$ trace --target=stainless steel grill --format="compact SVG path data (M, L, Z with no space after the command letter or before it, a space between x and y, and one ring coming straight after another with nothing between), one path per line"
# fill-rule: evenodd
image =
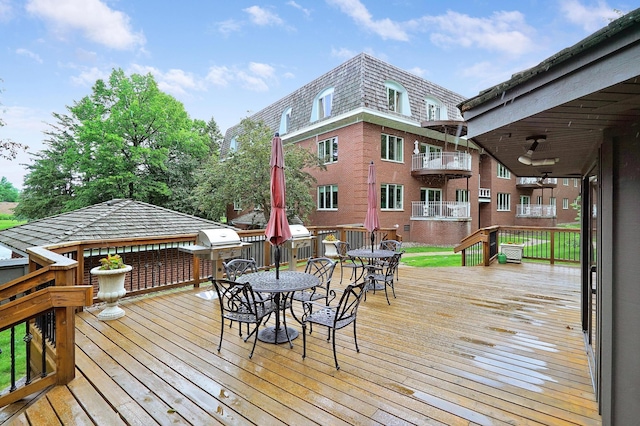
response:
M312 238L312 236L306 227L302 225L290 225L290 229L292 234L292 238L286 241L285 244L286 248L295 249L306 247L310 247Z
M191 253L203 259L211 260L215 260L235 258L241 256L243 248L250 245L249 243L243 243L238 235L234 230L226 228L215 228L217 229L200 230L197 236L196 245L183 247L181 250Z

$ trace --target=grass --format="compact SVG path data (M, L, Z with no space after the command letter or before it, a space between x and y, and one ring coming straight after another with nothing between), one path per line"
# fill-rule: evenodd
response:
M402 258L401 262L406 265L414 267L435 267L458 266L462 266L461 254L459 253L457 254L446 255L422 256L414 256L410 257Z
M0 389L4 389L10 385L11 379L11 353L10 348L11 334L11 330L9 329L0 332L0 349L2 349L2 353L0 353ZM17 380L26 375L26 350L25 345L21 338L21 333L16 329L15 333L16 337L15 347L16 379ZM19 328L24 330L24 326Z
M453 252L453 247L448 247L428 246L422 246L418 247L404 247L401 249L407 253L422 253L443 252Z
M20 221L12 219L0 219L0 230L6 229L9 228L26 223L26 221Z

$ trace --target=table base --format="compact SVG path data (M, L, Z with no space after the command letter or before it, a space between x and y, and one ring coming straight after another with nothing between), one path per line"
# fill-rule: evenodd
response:
M284 343L288 343L287 335L284 327L280 327L277 332L275 326L272 326L261 329L258 333L258 339L263 342L276 344ZM286 327L291 341L298 337L298 331L290 327Z

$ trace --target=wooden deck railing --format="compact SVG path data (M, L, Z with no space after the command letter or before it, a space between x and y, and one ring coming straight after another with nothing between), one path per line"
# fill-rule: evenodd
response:
M10 330L10 350L8 354L11 361L10 385L6 392L0 393L0 408L54 384L66 384L75 377L75 327L74 322L75 308L90 305L92 301L92 288L88 286L76 286L75 274L77 262L42 248L29 249L31 272L24 276L0 285L0 331ZM16 343L25 345L26 358L25 364L16 368ZM18 368L25 370L25 377L18 378L16 372ZM24 326L24 336L17 339L16 332Z
M572 228L544 227L493 226L478 230L461 241L459 245L454 248L454 252L462 252L462 266L489 265L499 252L500 243L507 243L524 244L523 259L542 261L547 261L551 264L560 263L580 263L580 229Z

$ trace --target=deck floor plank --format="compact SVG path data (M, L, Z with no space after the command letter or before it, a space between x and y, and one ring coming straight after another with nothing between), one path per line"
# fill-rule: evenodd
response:
M302 359L302 335L293 341L294 347L258 342L252 359L247 358L253 343L238 336L238 326L226 327L221 352L217 351L221 325L217 302L196 296L210 286L128 298L120 303L128 315L115 321L97 321L98 306L87 309L76 318L77 378L65 387L57 387L26 409L35 414L53 413L64 423L75 415L97 424L206 424L305 425L319 424L344 425L602 425L591 382L580 322L579 268L525 263L485 267L425 268L400 267L400 280L396 282L396 297L388 306L384 292L369 293L360 308L358 319L359 354L355 349L352 327L340 330L335 338L341 370L335 369L331 342L327 342L325 329L317 326L307 338L307 357ZM15 410L0 414L16 424L30 420L29 414ZM287 314L288 325L301 331L300 325ZM333 288L346 287L339 284L337 278ZM293 305L299 315L302 307Z

